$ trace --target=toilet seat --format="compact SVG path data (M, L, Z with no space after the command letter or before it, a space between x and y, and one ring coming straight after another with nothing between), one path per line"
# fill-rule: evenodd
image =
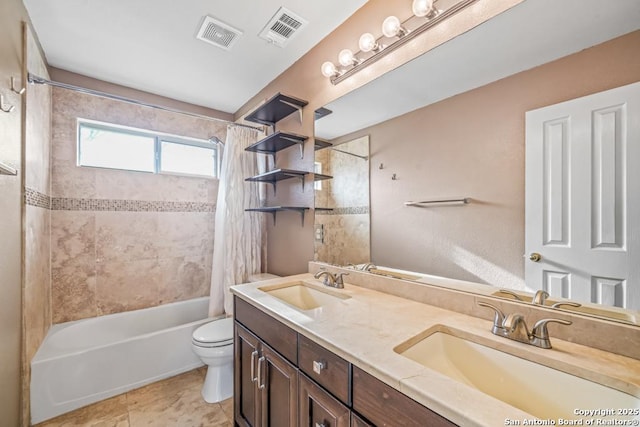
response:
M213 321L201 326L194 331L192 337L192 341L194 345L201 347L211 348L228 346L233 344L233 318L225 318Z

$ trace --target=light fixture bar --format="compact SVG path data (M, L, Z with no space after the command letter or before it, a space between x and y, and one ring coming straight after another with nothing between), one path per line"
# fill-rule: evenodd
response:
M337 75L330 77L331 84L336 85L368 66L376 62L385 56L412 40L427 30L433 27L478 0L462 0L447 9L406 34L384 48L358 63L351 68Z

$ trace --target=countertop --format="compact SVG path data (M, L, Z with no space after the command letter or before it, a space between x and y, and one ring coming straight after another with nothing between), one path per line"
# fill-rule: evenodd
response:
M640 361L635 359L552 338L553 349L546 350L493 335L490 331L493 323L482 319L346 283L344 289L329 289L352 297L311 310L302 311L258 289L265 286L301 281L323 287L310 273L253 283L234 286L230 289L235 295L340 356L351 363L453 422L462 426L495 426L508 425L506 420L536 420L534 416L423 366L395 352L394 348L408 340L429 330L448 328L466 336L472 337L475 342L602 384L640 398Z

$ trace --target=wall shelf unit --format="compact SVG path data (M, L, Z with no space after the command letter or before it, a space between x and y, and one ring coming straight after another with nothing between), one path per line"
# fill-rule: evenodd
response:
M333 176L326 175L324 174L314 173L314 181L319 181L324 180L333 179Z
M275 153L294 145L299 145L301 157L302 160L304 154L304 143L308 138L308 137L300 135L278 131L249 146L245 150L247 151L272 155L275 163Z
M276 223L276 213L284 211L291 211L300 212L302 221L302 226L304 226L304 220L305 212L311 208L306 207L290 206L274 206L272 207L250 208L244 210L250 212L254 212L271 213L273 216L274 226Z
M267 183L272 185L274 190L274 195L276 191L276 182L284 180L294 178L299 178L301 181L302 189L304 192L304 183L305 175L309 174L309 172L305 171L285 169L277 169L258 175L251 177L245 179L245 181L256 182L260 182Z
M298 110L300 121L302 124L302 108L308 104L308 102L294 97L278 93L254 110L253 112L246 116L245 120L252 122L270 126L275 130L275 124L286 117Z
M333 144L326 140L318 138L315 138L314 143L314 150L317 151L324 148L331 147Z

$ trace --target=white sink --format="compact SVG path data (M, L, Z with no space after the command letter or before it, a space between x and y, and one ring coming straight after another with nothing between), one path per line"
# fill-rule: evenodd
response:
M282 284L260 287L258 289L295 307L302 310L311 310L329 304L352 298L348 295L344 294L337 290L328 289L305 282L294 282Z
M640 408L640 399L614 389L545 366L444 332L435 332L416 342L416 338L411 339L395 348L394 351L429 368L447 376L541 419L580 419L573 411L577 409L617 408ZM632 417L624 418L616 415L615 419L635 419Z

